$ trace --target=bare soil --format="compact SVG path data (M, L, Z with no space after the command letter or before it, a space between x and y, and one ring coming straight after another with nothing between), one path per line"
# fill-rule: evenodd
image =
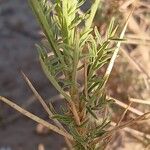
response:
M43 97L51 97L57 94L55 90L51 85L44 75L39 64L38 59L37 52L34 44L39 42L41 38L38 33L39 28L33 15L28 5L26 0L0 0L0 94L7 97L11 99L15 102L20 105L24 104L27 100L31 99L32 94L25 83L21 75L21 70L28 76L36 87ZM18 117L14 122L10 121L2 127L0 127L0 150L5 150L9 149L14 150L37 150L39 144L43 144L46 149L57 150L61 149L64 145L64 142L61 137L52 132L48 135L42 136L35 134L36 123L24 117ZM13 117L16 112L8 107L4 104L0 103L0 115L1 121L6 121ZM34 103L34 105L30 105L29 110L34 113L39 115L44 118L47 117L42 108L38 103Z

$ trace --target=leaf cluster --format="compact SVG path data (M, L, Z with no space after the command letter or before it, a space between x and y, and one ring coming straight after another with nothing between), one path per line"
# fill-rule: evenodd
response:
M118 28L115 24L114 18L111 21L106 34L104 38L101 36L97 28L92 26L92 23L97 9L99 5L100 0L96 0L91 7L86 13L81 12L80 7L84 4L85 0L57 0L53 3L51 3L47 0L29 0L31 6L41 26L46 38L47 42L48 48L42 44L37 46L39 52L39 56L42 67L46 75L55 88L63 95L68 104L73 104L69 101L73 101L75 107L70 108L73 105L68 105L67 112L68 113L64 112L63 115L58 114L54 114L53 120L54 118L68 126L69 124L69 130L70 134L74 137L75 143L75 147L78 149L87 149L92 150L96 149L96 144L92 146L92 141L97 138L102 136L106 131L106 127L109 123L103 115L102 118L103 121L101 125L96 125L96 120L98 119L99 115L98 111L103 109L111 102L106 99L105 88L107 79L103 74L99 75L98 71L108 64L111 58L118 41L122 40L115 37ZM77 78L79 70L84 72L84 78L81 85ZM76 122L74 113L78 115L80 124ZM62 79L58 78L61 75L65 77ZM64 91L67 87L68 92ZM75 113L73 108L75 108ZM78 64L82 64L81 66Z

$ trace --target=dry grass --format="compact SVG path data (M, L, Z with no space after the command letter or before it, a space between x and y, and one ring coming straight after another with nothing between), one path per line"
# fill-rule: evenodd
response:
M136 2L136 8L134 12L131 16L127 27L126 40L125 40L120 53L121 57L118 58L110 80L109 81L108 89L110 88L109 92L108 92L110 96L116 97L115 101L118 106L124 108L119 111L124 112L123 115L119 112L114 112L114 120L121 120L126 121L131 117L135 117L135 115L142 115L146 112L150 111L149 103L150 105L150 1L146 0L141 0ZM133 6L134 0L118 1L118 3L110 0L103 1L106 9L107 7L107 12L103 15L105 20L110 19L106 16L110 16L109 13L116 16L122 23L127 17L129 12ZM148 120L142 124L140 123L135 123L138 124L131 128L125 128L126 132L130 132L131 134L135 134L141 136L139 137L148 136L144 133L150 134L150 124ZM99 24L100 31L105 29L106 24L101 22L96 21L96 24ZM118 114L119 113L124 119L117 118ZM128 107L128 111L126 114L124 111ZM112 123L114 127L118 123ZM145 126L148 126L146 131L144 130ZM132 106L129 106L130 102L132 102ZM149 134L148 137L149 139ZM146 139L141 139L144 140Z
M142 0L144 1L139 1L137 5L137 8L130 19L128 26L128 31L126 35L127 39L127 40L124 44L123 49L121 54L128 65L128 67L130 71L133 76L128 82L130 82L130 84L127 88L126 90L130 92L126 93L129 97L133 97L135 98L130 98L128 99L137 104L133 106L144 112L146 112L150 111L150 107L148 107L150 100L149 102L150 95L150 46L149 41L150 43L150 19L147 18L150 14L149 7L150 2L146 1ZM137 134L141 136L142 137L147 136L147 135L142 132L146 132L143 130L144 126L149 126L149 129L150 129L150 126L149 121L148 121L135 127L135 129L127 128L126 131L131 133L132 134ZM121 5L120 10L124 10L122 12L125 18L127 13L130 8L129 7L132 3L132 1L127 1ZM123 73L126 73L126 68L122 67L125 72ZM150 130L149 130L147 130L147 134L148 134L150 134ZM141 99L145 99L146 100L141 100ZM149 135L148 135L147 139L148 137L149 139Z

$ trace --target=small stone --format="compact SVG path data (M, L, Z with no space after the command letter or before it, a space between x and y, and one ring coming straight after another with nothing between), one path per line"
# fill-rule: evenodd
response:
M50 130L41 124L38 124L36 127L36 133L40 135L44 135L48 134Z

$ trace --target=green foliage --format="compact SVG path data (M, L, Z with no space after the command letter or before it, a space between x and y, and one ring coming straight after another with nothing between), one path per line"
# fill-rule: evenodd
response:
M69 132L74 138L74 142L73 142L75 149L82 150L86 149L91 150L96 150L98 143L92 144L94 140L104 135L107 131L107 126L109 123L103 115L101 115L101 118L103 121L101 125L99 125L95 122L100 118L98 111L103 110L111 102L107 100L105 92L105 87L106 79L103 74L99 75L98 72L102 67L108 64L117 45L118 41L123 40L116 37L116 32L118 28L115 24L115 20L113 18L108 28L106 37L102 37L99 32L97 28L92 26L92 23L98 7L100 0L95 0L90 10L85 13L81 13L80 7L84 4L85 0L55 0L54 5L47 0L29 0L31 6L41 26L47 40L49 47L50 51L42 44L37 46L39 52L39 56L42 67L46 75L50 81L54 86L64 97L68 104L67 112L64 112L62 115L58 114L54 114L53 118L67 125ZM78 72L84 70L84 79L82 84L79 83L77 78ZM71 103L74 103L75 109L79 118L80 124L77 124L75 114ZM64 79L59 79L60 74L64 76ZM67 86L68 93L64 90ZM79 67L79 63L83 63L81 67ZM52 53L51 57L48 53Z

